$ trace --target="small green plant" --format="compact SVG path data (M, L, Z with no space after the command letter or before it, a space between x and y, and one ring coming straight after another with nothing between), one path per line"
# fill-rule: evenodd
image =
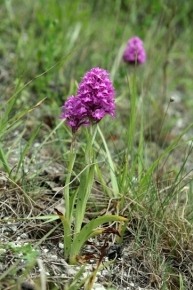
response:
M36 258L39 254L39 251L33 249L31 245L32 244L27 243L23 245L19 246L18 246L12 242L10 244L9 242L6 248L13 251L15 254L17 256L30 262Z
M2 254L6 252L7 251L12 251L15 258L16 257L17 258L15 262L13 263L11 267L10 267L0 275L0 281L1 281L8 275L14 276L17 275L18 267L21 261L25 260L27 263L25 266L25 271L23 274L25 277L25 274L33 268L36 262L37 258L40 252L32 248L31 244L27 243L23 245L17 245L17 243L11 242L7 244L6 248L3 249L3 253ZM1 252L1 248L0 246L0 250Z

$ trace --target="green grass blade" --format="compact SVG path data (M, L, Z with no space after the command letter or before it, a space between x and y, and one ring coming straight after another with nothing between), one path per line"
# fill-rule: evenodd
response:
M7 160L6 155L4 152L2 147L1 146L0 144L0 161L1 161L4 168L7 173L10 174L11 171Z
M161 155L150 167L147 172L143 179L141 180L141 184L146 183L146 178L151 175L155 168L158 166L159 162L173 150L181 145L181 143L179 143L180 139L188 132L193 125L193 123L191 123L188 127L184 129L180 135L171 143Z
M25 157L28 150L32 144L32 143L37 135L41 127L41 124L39 124L31 136L31 137L27 143L20 157L19 162L17 168L16 175L17 177L18 172Z
M105 148L110 169L110 174L112 186L114 197L117 198L119 193L119 189L117 181L117 176L116 178L114 163L112 159L111 154L108 148L106 141L102 132L103 131L101 131L99 126L97 126L97 128L103 142L103 144Z

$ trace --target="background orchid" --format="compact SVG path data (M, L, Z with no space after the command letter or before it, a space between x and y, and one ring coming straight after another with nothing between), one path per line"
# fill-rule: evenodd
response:
M146 53L143 44L143 42L139 37L135 36L130 39L129 39L123 55L123 60L128 63L132 65L135 65L135 63L138 65L143 64L146 60Z

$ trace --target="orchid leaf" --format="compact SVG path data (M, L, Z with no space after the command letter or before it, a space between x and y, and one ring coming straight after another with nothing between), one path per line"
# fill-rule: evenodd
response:
M105 223L109 222L118 221L120 222L124 221L128 221L128 219L121 216L113 215L104 215L92 220L83 227L79 233L75 233L74 236L74 240L71 247L71 262L74 263L76 259L75 258L79 253L81 248L86 241L93 236L101 234L103 231L103 229L97 229L97 227Z

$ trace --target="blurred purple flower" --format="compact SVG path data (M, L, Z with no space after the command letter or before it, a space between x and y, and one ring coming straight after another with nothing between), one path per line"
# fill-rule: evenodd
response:
M133 65L135 65L135 61L137 64L138 65L143 64L146 60L146 54L145 50L143 46L143 42L139 37L135 36L130 39L129 40L127 44L126 48L123 55L123 59L124 61Z
M87 72L82 81L79 85L77 92L77 96L70 96L62 107L63 111L62 114L59 118L63 119L64 117L67 121L67 124L72 127L72 131L76 132L81 125L89 125L90 122L94 123L98 123L106 114L110 114L113 119L115 116L115 106L114 97L115 95L114 88L110 79L107 71L99 68L94 68Z

